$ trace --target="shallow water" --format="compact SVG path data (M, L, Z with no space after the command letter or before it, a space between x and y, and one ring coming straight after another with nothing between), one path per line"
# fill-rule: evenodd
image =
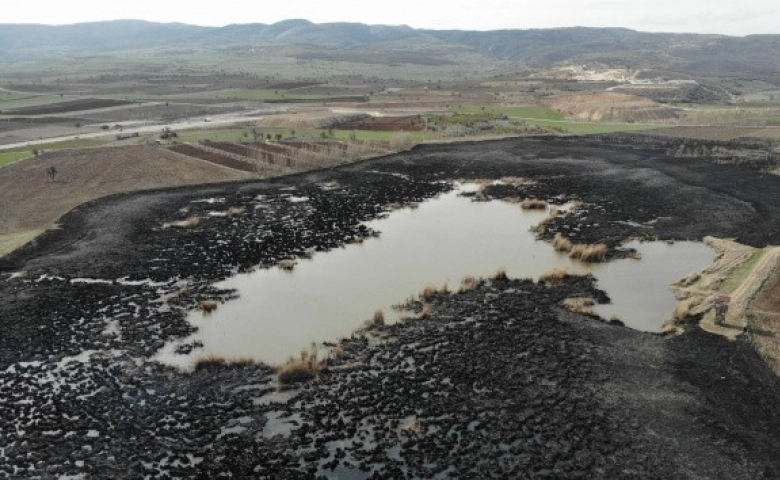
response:
M617 314L627 325L641 330L658 331L663 321L671 315L676 303L668 285L683 275L700 270L712 262L712 250L700 243L679 242L673 245L650 243L633 245L644 256L641 261L628 259L602 264L583 264L555 251L549 243L537 241L530 229L547 216L545 211L524 211L517 205L499 201L475 202L451 192L422 204L416 209L403 209L391 213L388 218L367 222L368 226L381 232L381 236L300 261L292 273L273 268L236 276L216 286L238 289L241 298L221 305L209 316L193 311L188 318L200 331L184 341L201 340L206 353L228 358L249 357L270 364L279 364L313 342L334 341L349 335L380 308L388 319L393 320L393 306L417 294L429 284L447 285L455 291L465 275L484 277L504 267L511 277L534 277L555 268L566 268L573 272L592 272L615 304L598 310L607 318ZM192 357L172 354L180 342L166 346L158 357L162 362L185 368L194 361Z

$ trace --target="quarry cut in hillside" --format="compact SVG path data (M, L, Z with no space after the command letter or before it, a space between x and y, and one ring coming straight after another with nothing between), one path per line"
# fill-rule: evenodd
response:
M676 109L660 104L648 99L631 95L612 93L596 93L592 94L564 95L552 97L547 102L551 107L576 120L636 123L666 121L678 118L678 113Z

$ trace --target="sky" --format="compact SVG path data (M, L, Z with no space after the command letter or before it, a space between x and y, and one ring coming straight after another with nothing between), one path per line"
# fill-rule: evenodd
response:
M544 28L576 26L605 27L624 27L643 31L664 32L714 33L738 36L763 33L780 33L780 11L775 0L500 0L443 1L399 0L385 1L347 0L218 0L209 2L169 0L3 0L0 23L26 23L65 24L118 19L139 19L161 22L176 22L210 26L219 26L238 23L274 23L281 20L302 18L317 23L341 21L391 25L407 25L417 28L477 30Z

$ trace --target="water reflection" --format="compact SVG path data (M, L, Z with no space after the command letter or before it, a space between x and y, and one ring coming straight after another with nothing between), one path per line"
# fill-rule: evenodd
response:
M350 334L380 308L389 317L395 305L418 293L428 284L447 285L456 290L464 275L485 276L504 266L510 277L534 277L554 268L566 268L573 272L592 272L613 300L614 305L598 308L607 318L616 314L630 327L656 332L674 309L674 299L668 284L685 274L700 270L713 261L713 252L702 244L681 242L674 245L651 243L635 245L644 258L640 261L627 259L598 265L583 264L557 252L546 242L537 241L529 230L547 215L545 211L522 211L518 205L498 201L474 202L451 191L412 209L397 210L384 219L368 222L371 228L381 231L380 237L300 261L291 273L274 268L237 276L220 283L217 287L238 289L241 298L223 305L208 317L194 311L188 319L200 330L184 342L200 340L209 354L230 358L247 357L271 364L279 364L314 341L335 341ZM158 357L162 362L186 368L193 358L172 353L181 341L167 346Z

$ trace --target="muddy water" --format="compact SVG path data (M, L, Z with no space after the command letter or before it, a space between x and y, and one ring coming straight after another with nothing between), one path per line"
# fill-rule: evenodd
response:
M187 357L172 353L181 342L167 346L158 357L162 362L185 368L193 362L195 356L206 353L228 358L248 357L271 364L281 364L291 355L314 342L335 341L350 334L380 308L390 321L397 316L392 306L403 302L430 284L446 285L456 290L465 275L484 277L503 267L511 277L535 277L554 268L566 268L573 272L592 272L615 303L599 312L606 316L618 315L627 325L641 330L656 331L673 310L675 301L668 284L685 274L698 271L712 262L713 252L699 243L655 244L635 245L643 256L642 260L622 260L600 265L582 264L554 251L548 243L537 241L529 230L547 215L544 211L522 211L518 205L497 201L476 203L452 191L415 208L392 212L388 218L369 222L369 227L382 232L380 237L300 261L292 273L273 268L237 276L220 283L218 287L238 289L241 299L221 305L209 316L194 311L188 319L200 330L184 342L200 340L205 347Z

